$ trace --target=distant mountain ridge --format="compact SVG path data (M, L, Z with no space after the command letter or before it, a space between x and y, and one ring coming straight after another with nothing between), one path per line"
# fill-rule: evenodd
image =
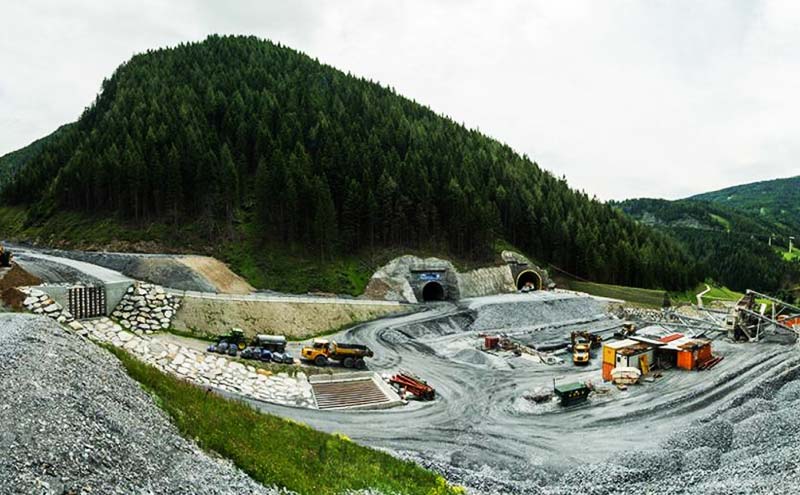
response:
M751 288L774 292L797 285L800 280L800 263L786 261L782 252L787 249L789 236L794 235L800 239L800 177L778 179L731 187L674 201L648 198L626 200L615 204L622 210L644 224L658 229L685 245L692 255L702 263L705 271L718 281L736 290Z
M707 201L732 207L772 222L781 234L800 236L800 176L763 181L726 188L693 196L688 199Z

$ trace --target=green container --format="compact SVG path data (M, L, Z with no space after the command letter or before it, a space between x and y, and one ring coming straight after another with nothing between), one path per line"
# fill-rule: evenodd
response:
M585 401L588 397L590 390L584 383L576 382L558 385L554 387L554 392L559 399L562 406L568 406Z

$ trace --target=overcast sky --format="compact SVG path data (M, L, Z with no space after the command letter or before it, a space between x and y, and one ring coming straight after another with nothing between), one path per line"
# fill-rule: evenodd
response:
M443 0L229 1L207 0L134 1L8 0L0 5L0 155L19 148L76 118L94 98L102 81L122 62L147 49L202 39L209 33L252 34L294 47L338 68L394 87L398 92L508 144L577 187L606 200L646 196L675 198L749 181L800 174L800 1L494 1Z

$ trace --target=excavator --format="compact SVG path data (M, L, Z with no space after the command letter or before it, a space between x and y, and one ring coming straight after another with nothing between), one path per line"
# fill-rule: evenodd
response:
M576 365L586 365L589 363L591 356L590 352L592 348L599 347L602 341L601 337L597 336L585 331L575 331L571 333L571 345L573 356L573 363Z
M0 267L11 267L11 261L13 254L9 251L0 243Z

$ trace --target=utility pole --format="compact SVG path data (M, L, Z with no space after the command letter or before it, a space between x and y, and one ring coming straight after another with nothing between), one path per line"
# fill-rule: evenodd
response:
M774 234L770 234L769 239L768 245L771 247L772 245L772 240L774 236Z

